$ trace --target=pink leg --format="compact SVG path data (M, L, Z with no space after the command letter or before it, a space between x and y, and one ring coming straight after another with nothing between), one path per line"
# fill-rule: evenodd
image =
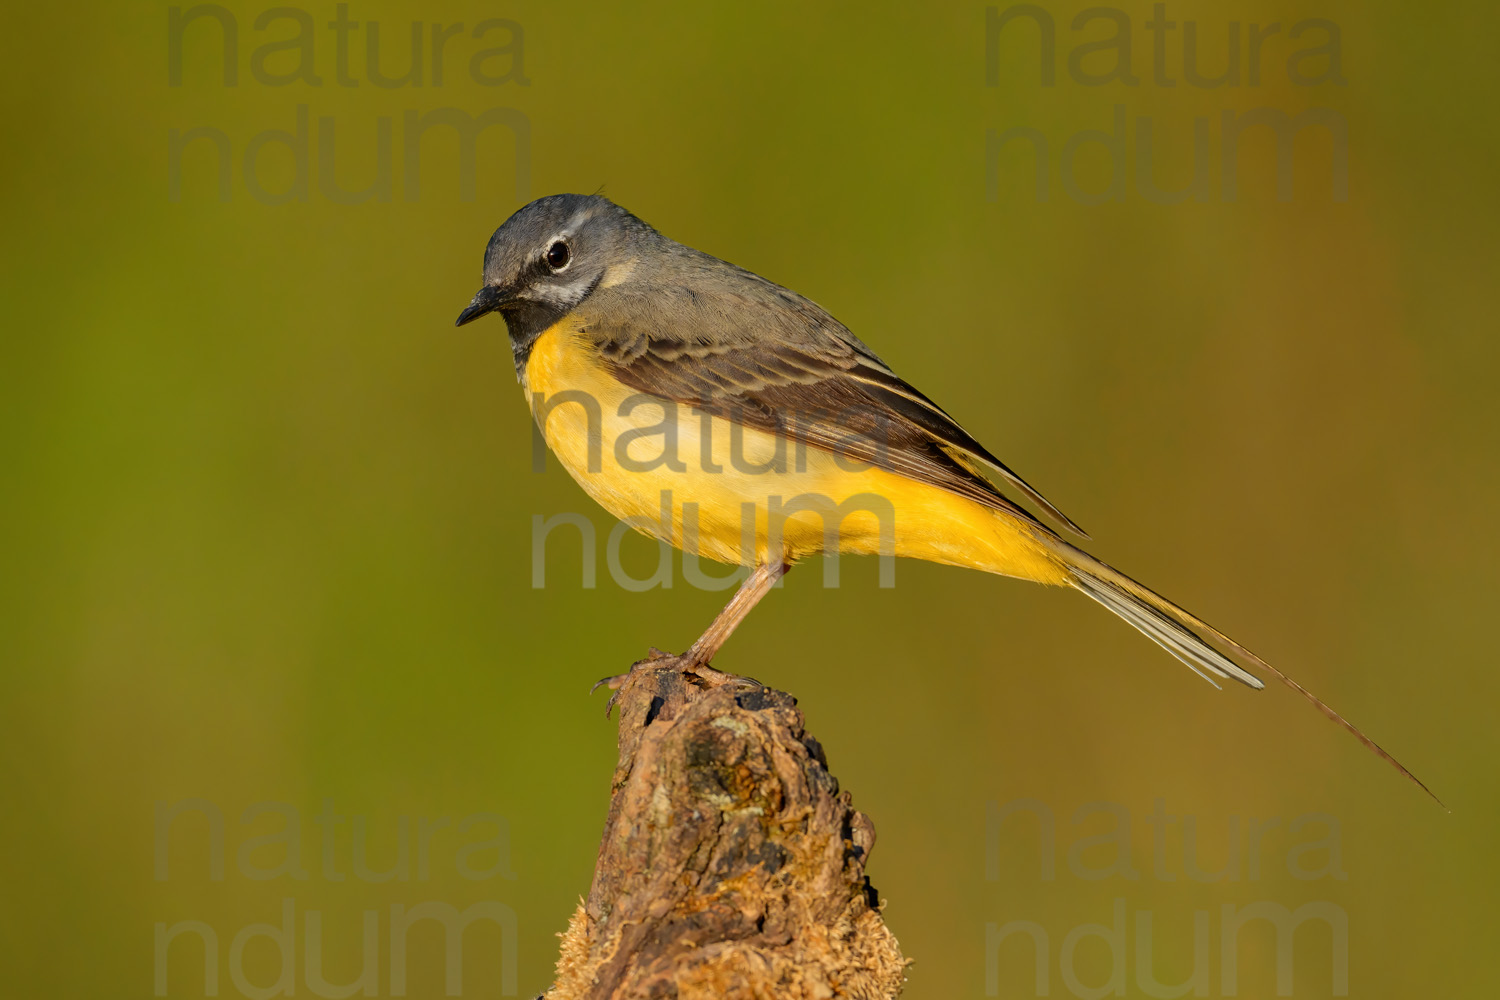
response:
M741 586L726 606L684 656L697 666L707 666L733 632L790 567L782 562L758 565Z
M653 648L650 656L634 664L630 673L604 678L595 684L591 691L605 685L615 692L607 702L605 710L607 717L616 702L623 686L636 671L655 669L675 663L677 669L691 673L713 686L733 681L744 683L759 684L748 678L740 678L714 669L709 663L732 633L758 603L790 568L788 564L777 562L757 566L725 607L688 651L680 656L672 656Z

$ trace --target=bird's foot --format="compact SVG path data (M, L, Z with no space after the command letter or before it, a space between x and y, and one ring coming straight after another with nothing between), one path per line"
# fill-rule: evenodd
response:
M707 687L716 687L726 684L734 684L755 688L764 687L760 682L752 678L720 671L705 663L699 663L693 653L671 654L652 646L646 657L634 663L626 673L602 678L590 688L590 695L601 686L608 687L612 692L605 709L607 719L617 703L627 683L641 673L662 669L676 669L700 685Z

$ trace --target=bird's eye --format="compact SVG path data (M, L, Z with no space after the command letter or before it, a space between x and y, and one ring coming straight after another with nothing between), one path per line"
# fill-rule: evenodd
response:
M551 244L545 254L545 259L549 267L555 271L559 271L568 265L571 257L570 247L561 239Z

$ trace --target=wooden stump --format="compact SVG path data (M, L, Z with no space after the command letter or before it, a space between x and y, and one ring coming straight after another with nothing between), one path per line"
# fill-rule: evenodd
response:
M806 732L792 696L747 682L710 687L671 666L636 669L619 691L619 753L608 816L590 891L563 936L555 983L546 1000L594 1000L654 997L713 1000L897 997L903 985L906 962L879 913L880 903L863 872L875 839L873 826L829 773L820 743Z

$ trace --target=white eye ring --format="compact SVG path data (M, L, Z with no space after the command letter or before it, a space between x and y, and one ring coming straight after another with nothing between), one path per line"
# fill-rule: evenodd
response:
M556 238L543 253L543 259L547 266L554 274L564 271L571 264L572 258L571 248L565 240Z

